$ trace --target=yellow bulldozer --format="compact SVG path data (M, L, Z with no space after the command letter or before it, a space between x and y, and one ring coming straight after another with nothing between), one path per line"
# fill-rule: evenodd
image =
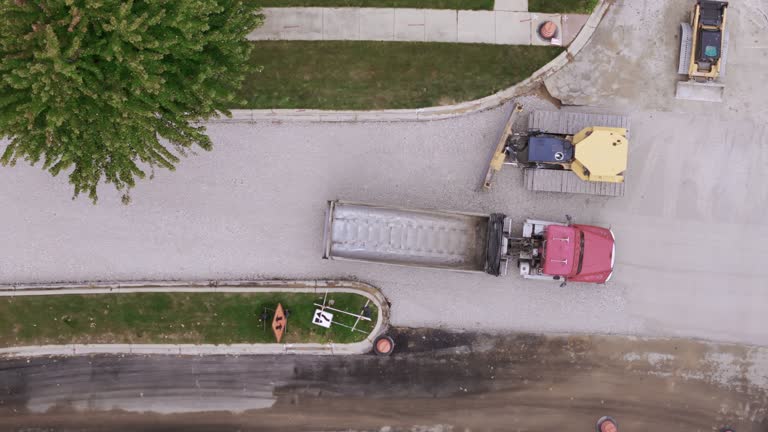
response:
M610 196L622 196L624 192L624 183L629 151L629 118L625 116L561 111L533 111L528 114L528 129L523 131L515 131L515 123L524 110L519 105L513 112L491 160L484 184L485 189L490 188L493 174L506 164L523 168L524 185L530 190L554 192L581 193Z
M676 97L682 99L718 102L722 101L724 90L724 85L720 80L725 76L728 47L728 33L726 29L728 2L712 0L697 0L691 15L690 23L684 22L680 24L680 53L678 73L686 76L687 80L678 83Z

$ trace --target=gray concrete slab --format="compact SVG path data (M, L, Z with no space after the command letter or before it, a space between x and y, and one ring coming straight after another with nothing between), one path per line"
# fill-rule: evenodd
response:
M529 23L531 14L527 12L495 12L495 43L500 44L527 45L531 45L531 31Z
M564 14L562 17L562 35L563 45L565 46L569 45L578 34L589 18L589 15L583 14Z
M457 28L458 11L446 10L434 10L425 14L425 40L435 42L457 42L458 33Z
M494 0L494 10L499 11L528 11L528 0Z
M263 12L265 16L265 21L263 26L249 34L248 39L253 40L323 40L323 8L264 8Z
M458 40L463 42L476 43L495 43L495 13L491 11L458 11Z
M372 40L389 41L394 40L395 16L395 10L391 8L390 9L378 8L361 8L359 14L360 40Z
M323 39L328 40L360 40L360 28L361 24L359 15L360 9L356 8L323 8Z
M394 39L398 41L425 41L425 10L421 9L395 9L395 20Z

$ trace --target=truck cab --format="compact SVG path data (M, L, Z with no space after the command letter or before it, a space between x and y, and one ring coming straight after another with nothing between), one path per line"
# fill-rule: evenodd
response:
M522 276L533 279L545 279L593 283L605 283L611 278L615 261L615 237L610 229L588 225L572 224L563 224L543 221L529 220L524 224L522 248L519 253L518 265Z

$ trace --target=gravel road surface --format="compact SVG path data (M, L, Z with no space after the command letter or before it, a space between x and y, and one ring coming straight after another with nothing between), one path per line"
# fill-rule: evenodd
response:
M392 321L395 325L477 330L608 333L690 337L768 345L768 291L766 286L768 247L768 189L763 178L768 161L768 120L764 88L750 80L765 82L765 32L755 33L768 23L742 11L760 4L748 1L734 7L734 21L754 20L745 37L734 24L731 39L755 48L734 48L724 105L673 101L677 43L643 28L641 22L667 23L673 35L686 9L670 1L616 1L605 20L615 31L601 30L580 58L547 86L554 95L571 103L587 102L632 115L632 149L626 196L620 199L528 192L521 187L521 173L509 167L500 174L490 194L477 191L488 159L512 106L449 120L421 123L302 124L292 123L218 124L209 126L216 150L185 159L174 174L159 170L152 181L143 182L133 191L134 202L127 207L106 187L97 207L82 199L73 201L66 178L52 178L41 170L21 165L0 170L0 203L5 210L0 217L0 283L29 282L158 279L316 278L356 278L380 287L393 303ZM505 278L320 260L325 202L332 198L404 206L483 212L505 212L521 221L527 217L561 220L569 213L577 222L612 225L617 237L617 268L608 286L570 284L566 287L509 276ZM648 51L621 47L640 37L654 44ZM587 74L584 69L609 56L613 60ZM544 99L522 98L522 104L546 107ZM576 88L581 89L577 100L566 99ZM638 72L646 63L653 67L645 74ZM612 103L610 90L621 94Z

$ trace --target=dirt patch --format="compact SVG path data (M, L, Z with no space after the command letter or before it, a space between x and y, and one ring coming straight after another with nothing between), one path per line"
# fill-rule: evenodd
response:
M583 336L493 335L418 329L392 329L397 348L393 357L361 356L329 357L298 356L208 357L153 357L46 359L0 363L0 383L8 383L0 398L1 430L17 430L22 427L50 427L59 430L109 430L262 431L346 430L355 431L435 431L590 430L597 418L608 413L619 418L623 430L715 430L728 424L741 432L767 432L768 349L745 346L708 344L695 341ZM275 398L270 408L246 411L240 414L219 411L178 415L131 414L122 410L135 404L113 405L121 410L106 412L90 409L86 417L73 401L97 401L135 392L157 404L174 404L189 399L200 409L233 405L255 396L248 393L256 388L267 389L262 397ZM42 399L56 407L45 414L24 414L28 402Z
M437 105L440 106L448 106L453 105L458 103L458 101L454 98L443 96L437 100Z

